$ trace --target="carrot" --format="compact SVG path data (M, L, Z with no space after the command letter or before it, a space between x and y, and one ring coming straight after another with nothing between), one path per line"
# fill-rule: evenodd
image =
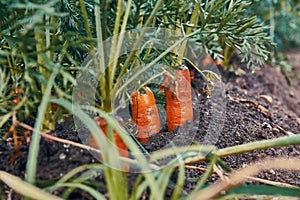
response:
M137 139L141 142L147 142L149 141L149 137L154 134L159 132L161 127L160 120L154 96L151 90L147 87L143 87L143 89L142 90L146 93L138 92L134 93L131 95L132 101L132 117L134 122L137 126L137 130L138 132L136 136Z
M188 68L185 66L181 66L181 69L176 70L172 71L174 72L175 79L171 78L170 75L166 74L162 87L163 86L165 92L166 102L166 114L168 129L170 131L172 131L181 125L183 126L187 124L188 121L193 121L193 112L192 103L191 86L190 73Z
M128 149L126 145L119 135L114 129L113 131L113 135L115 142L116 146L117 146L120 156L124 157L128 157ZM94 120L96 123L106 136L107 136L108 132L108 124L106 120L98 116L94 118ZM98 145L93 136L90 133L89 143L91 147L99 149ZM123 122L121 118L120 117L116 117L116 119L122 126L123 124Z

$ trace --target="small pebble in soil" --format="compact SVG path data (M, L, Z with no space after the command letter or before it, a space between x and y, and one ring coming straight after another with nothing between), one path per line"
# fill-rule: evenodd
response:
M264 128L266 128L270 130L272 129L272 127L269 123L265 122L262 124L263 129Z
M64 160L66 158L66 154L62 153L59 155L59 159Z
M293 147L291 146L289 146L288 149L290 152L293 152Z
M275 133L279 133L280 132L279 129L274 127L273 129L272 127L272 131Z

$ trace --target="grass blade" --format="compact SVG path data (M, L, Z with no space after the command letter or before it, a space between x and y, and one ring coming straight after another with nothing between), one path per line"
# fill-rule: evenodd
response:
M24 196L34 199L45 200L50 200L48 199L55 200L61 200L61 198L57 197L46 192L39 188L24 181L18 177L15 176L3 171L0 171L0 179L6 184L18 193Z
M58 184L57 187L66 187L75 188L79 188L91 194L95 199L100 200L106 200L106 198L100 193L96 190L86 185L79 183L60 183L62 184Z
M296 197L300 197L300 188L293 188L281 187L265 185L242 185L239 187L228 191L228 195L235 195L233 196L240 195L254 195L275 196Z
M192 198L193 200L202 199L211 199L217 197L221 192L222 191L226 191L235 187L239 186L239 185L247 180L247 177L255 175L264 170L272 169L295 170L300 170L300 159L296 158L292 158L288 159L284 158L277 158L273 159L267 159L263 161L252 164L244 168L242 168L230 175L226 181L221 181L208 187L201 190L195 194L194 198Z
M26 168L26 173L27 175L26 180L30 183L34 183L35 181L36 172L37 168L37 158L38 156L40 139L41 137L39 133L42 127L42 126L45 116L47 108L47 104L48 104L51 92L51 88L53 87L55 78L58 72L58 66L54 66L52 73L49 79L40 105L38 109L38 115L35 124L34 131L33 131L29 150L27 163Z

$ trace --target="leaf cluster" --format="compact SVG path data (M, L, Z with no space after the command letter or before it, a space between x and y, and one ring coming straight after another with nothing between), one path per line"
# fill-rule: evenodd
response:
M246 62L248 67L256 65L261 65L270 57L270 47L274 45L271 41L269 36L267 33L268 27L262 24L256 16L252 15L250 16L246 14L250 6L251 8L251 2L242 0L234 1L226 0L228 1L217 1L209 1L208 3L202 4L200 11L200 19L197 27L201 27L202 31L199 35L195 36L195 40L202 46L205 51L214 56L214 59L221 60L220 55L225 57L227 48L236 49L242 56L242 62Z
M13 112L17 111L19 119L24 119L31 115L33 121L36 115L38 106L43 95L42 88L46 85L49 78L49 74L53 71L54 66L59 65L61 70L57 77L52 90L52 96L61 97L71 99L72 86L76 83L74 78L77 66L83 59L94 41L87 39L82 17L80 14L80 9L75 1L60 0L42 1L30 2L32 1L1 1L0 11L2 16L0 22L0 57L1 75L6 84L2 84L1 105L1 115L11 116ZM18 94L21 101L18 105L12 102L17 96L13 94L18 88L22 88L23 94ZM88 0L86 3L90 16L94 13L93 6ZM8 118L4 117L1 121L1 125L5 122ZM62 117L61 112L58 110L57 115ZM42 49L37 47L42 44ZM92 25L92 17L90 20Z
M209 196L204 190L205 184L216 166L230 172L221 157L269 147L299 144L299 136L275 139L271 141L262 141L218 150L213 146L195 145L187 147L171 148L152 153L149 157L144 155L139 146L113 118L110 113L111 105L105 111L89 104L79 105L72 103L71 92L78 82L74 77L78 71L93 69L92 73L99 69L102 73L99 79L99 86L102 104L111 104L111 100L123 89L136 83L141 85L147 82L138 83L144 72L148 79L154 78L151 73L164 72L162 65L174 65L174 59L183 56L178 46L185 48L185 42L189 40L186 47L192 50L197 46L206 53L212 54L215 59L221 59L223 50L228 47L236 49L243 55L243 59L250 66L263 61L269 57L268 45L272 45L269 36L265 33L267 28L254 16L249 17L246 12L251 2L247 0L218 0L202 1L190 0L182 1L160 0L125 1L119 0L89 1L78 0L21 1L8 1L0 0L0 10L4 17L0 21L0 74L1 114L0 126L17 113L25 115L27 106L29 111L37 110L34 131L28 157L26 172L26 183L4 172L0 172L0 178L20 193L33 198L44 197L49 199L54 198L44 191L51 192L67 187L62 196L66 199L76 187L85 190L97 199L105 199L104 195L92 187L95 182L90 178L102 174L107 184L101 186L111 199L141 199L148 192L149 199L164 199L170 189L172 199L190 199L197 198L200 192L204 192L204 197ZM41 127L46 118L63 113L71 113L83 123L95 138L100 147L104 147L100 153L105 164L82 166L71 171L58 181L43 190L34 187L37 165ZM86 112L86 109L106 119L111 130L116 130L129 148L133 159L125 160L141 172L130 194L127 178L127 174L118 170L124 161L113 148L104 148L111 147L100 129ZM186 194L182 187L186 181L185 173L187 164L209 160L209 165L196 184L195 188L191 194ZM143 43L143 38L147 38L147 31L142 29L120 38L110 36L126 33L130 28L161 27L181 34L167 35L165 39L167 50L156 49L162 41L152 37L153 41ZM16 97L9 92L11 87L15 91L20 85L25 91L20 97L22 103L15 105L9 101ZM86 64L87 68L79 67L86 53L95 48L99 46L97 54L90 53L92 62ZM132 39L131 46L135 47L133 51L122 51L124 39ZM96 65L97 58L110 50L106 61ZM54 104L64 111L49 113L49 106ZM299 190L289 190L288 196L298 195ZM234 190L231 194L244 194L245 190ZM167 161L167 165L157 166L157 161ZM109 42L108 48L101 45L104 40ZM178 174L173 183L170 179L173 174ZM154 34L159 34L159 29L155 29ZM155 72L151 72L156 67L160 68ZM295 169L288 165L287 169ZM29 190L19 189L25 187Z
M290 48L296 48L300 46L300 24L299 20L300 14L300 5L299 1L295 0L287 0L283 1L275 0L264 0L260 1L258 0L254 0L252 5L247 11L247 13L256 15L260 21L263 21L266 25L270 26L270 31L272 35L274 42L276 42L278 50L286 50Z

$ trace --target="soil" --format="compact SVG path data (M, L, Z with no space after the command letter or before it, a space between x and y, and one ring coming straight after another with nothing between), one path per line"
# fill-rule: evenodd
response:
M161 132L153 136L148 143L143 144L146 150L151 152L174 144L178 145L196 143L212 144L219 148L223 148L236 145L300 133L300 79L296 78L300 76L300 56L299 51L292 51L288 53L289 61L295 66L295 71L290 73L296 77L292 79L292 85L288 84L286 77L279 69L267 66L261 67L256 67L255 73L242 66L243 74L238 74L220 69L222 77L223 85L217 85L215 91L209 99L203 92L203 84L199 86L199 80L195 79L193 83L196 93L195 98L199 100L194 104L195 120L188 128L180 128L171 133L164 127ZM42 140L38 160L37 179L40 187L48 185L52 182L57 180L71 170L81 165L99 162L88 151L65 144ZM223 158L224 163L233 170L246 166L251 163L267 158L282 157L300 157L300 145L275 148L271 148L230 156ZM24 178L28 149L28 145L21 146L19 152L14 152L12 142L2 139L0 143L0 154L1 158L0 169ZM295 172L272 169L258 174L259 178L300 186L300 170ZM55 133L58 137L82 143L74 127L73 118L71 117L58 125ZM187 180L184 187L184 193L189 193L195 185L195 181L202 175L202 171L187 168L186 172ZM19 199L19 196L4 184L0 182L0 199ZM68 199L93 199L87 193L77 190L71 194ZM209 179L210 183L214 182L220 178L216 174ZM133 181L137 174L128 174L129 180ZM98 182L104 182L102 175L94 178ZM202 167L206 164L200 163L193 166Z

